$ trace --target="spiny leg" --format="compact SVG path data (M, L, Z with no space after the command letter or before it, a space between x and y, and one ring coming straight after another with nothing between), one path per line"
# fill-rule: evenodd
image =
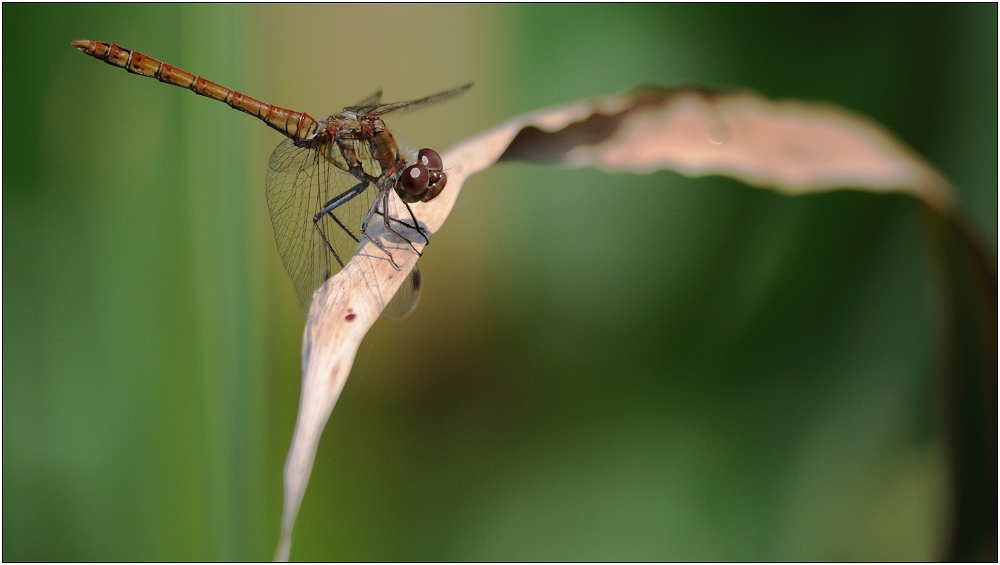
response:
M383 216L388 221L393 221L409 229L417 232L425 241L425 245L429 245L429 239L424 230L416 219L409 205L405 202L403 202L413 222L413 224L408 223L398 218L390 216L387 216L381 212L376 211L376 215ZM401 236L399 237L405 241L410 241L405 237ZM393 233L397 233L394 230Z
M383 212L383 219L384 227L390 232L396 236L401 240L407 243L418 256L422 256L422 252L418 251L411 240L396 231L391 227L390 222L391 218L388 213L388 202L391 195L390 191L386 190L382 196ZM398 222L400 220L394 220Z
M404 201L403 203L407 210L414 224L413 229L415 229L425 241L425 245L429 245L429 240L428 236L424 233L423 229L420 225L415 216L409 204ZM404 225L408 225L403 222L399 221Z
M374 204L369 211L361 225L361 235L382 251L387 255L391 264L397 271L401 268L399 266L395 261L391 253L382 245L367 233L368 226L373 215L377 213L381 215L378 211L378 205L382 195L377 195Z
M334 256L334 257L342 269L345 265L344 261L339 256L339 255L329 242L322 228L318 222L318 219L314 217L314 226L328 249ZM332 210L328 213L340 227L357 242L358 240L350 232L339 220L332 212ZM330 277L328 272L326 278Z
M321 226L320 222L325 215L329 215L340 228L352 238L355 242L360 242L353 234L332 212L337 208L343 205L363 192L369 184L367 180L363 181L327 202L321 210L315 214L313 220L314 226L320 235L325 244L342 268L346 265L329 241Z
M410 216L413 221L412 225L398 218L389 216L388 219L396 222L407 228L418 232L425 241L425 245L429 244L429 240L423 229L415 217L408 203L403 202ZM376 209L375 214L380 216L384 216L386 215Z
M417 227L399 219L394 217L390 216L390 220L395 222L409 229L413 230L417 230ZM376 210L375 215L382 217L385 215L380 211Z

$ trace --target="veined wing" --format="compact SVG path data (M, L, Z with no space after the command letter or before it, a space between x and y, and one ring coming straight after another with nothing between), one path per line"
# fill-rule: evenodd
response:
M381 99L383 91L380 89L375 92L364 99L354 106L347 107L343 108L345 112L353 112L357 114L362 114L367 113L379 106L381 103Z
M408 316L416 307L419 301L422 290L422 275L419 268L419 264L415 264L413 268L406 279L386 306L383 311L386 316L396 319L402 319Z
M362 236L360 232L361 223L373 205L377 189L373 184L352 199L314 223L314 217L330 200L356 186L361 181L327 161L316 147L288 139L279 144L271 156L266 184L266 195L279 254L294 285L297 299L303 311L307 312L314 292L328 278L338 272L354 255ZM355 149L358 155L367 155L367 150L359 143Z
M468 84L429 96L421 99L409 101L386 104L377 107L367 112L377 116L386 114L393 111L414 109L445 100L452 97L465 92L473 86L473 82Z

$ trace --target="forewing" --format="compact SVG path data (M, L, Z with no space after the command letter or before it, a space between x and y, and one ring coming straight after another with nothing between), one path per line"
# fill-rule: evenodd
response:
M402 110L408 110L420 108L424 106L442 101L465 92L473 86L473 82L468 84L442 92L417 100L393 103L382 105L370 110L370 113L374 115L383 115L390 112Z
M382 90L381 88L353 106L345 107L344 112L353 112L359 114L364 114L378 107L381 104Z
M375 191L371 185L362 192L336 209L322 215L318 222L313 219L332 200L362 182L325 159L315 145L303 146L290 139L282 142L274 151L270 161L266 185L266 194L278 251L295 288L296 297L303 311L308 311L313 292L329 277L337 273L356 252L360 236L360 225L372 205Z

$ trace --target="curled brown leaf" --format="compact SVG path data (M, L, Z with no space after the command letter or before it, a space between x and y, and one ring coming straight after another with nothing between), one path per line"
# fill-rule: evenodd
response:
M414 204L414 212L430 234L436 233L449 214L466 179L499 161L517 160L638 173L668 169L690 176L727 175L752 185L791 194L802 194L847 188L879 192L903 192L920 199L941 214L950 215L956 206L954 191L944 177L878 123L829 104L794 101L771 101L747 92L716 92L699 88L669 89L649 88L566 104L517 116L489 130L454 145L442 154L449 178L446 190L435 201ZM303 336L302 361L303 378L298 417L284 473L285 496L281 538L276 559L288 560L292 530L310 475L320 435L345 384L362 339L416 263L417 255L396 245L397 271L375 245L363 240L353 260L315 292ZM373 236L392 248L393 242L373 226Z

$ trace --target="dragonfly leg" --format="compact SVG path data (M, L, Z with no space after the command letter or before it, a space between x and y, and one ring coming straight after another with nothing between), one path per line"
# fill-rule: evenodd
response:
M420 226L413 213L411 208L407 202L403 202L413 222L413 229L415 229L425 241L425 245L429 245L429 239ZM404 222L399 222L401 223L410 227Z
M361 235L373 244L387 255L391 264L396 270L400 269L399 265L395 262L393 255L380 243L368 235L367 230L372 216L377 213L382 214L377 211L379 200L381 199L381 195L376 197L376 202L369 211L361 225ZM392 233L397 233L392 230L391 229Z
M410 207L407 203L403 202L406 207L413 222L413 224L408 223L398 218L390 217L388 219L396 222L407 228L418 232L425 241L425 245L429 244L429 240L422 227L420 227L419 223L416 219ZM381 216L385 216L381 211L375 210L375 214Z
M362 231L362 235L384 253L385 253L394 269L398 271L400 267L395 261L393 256L389 250L388 250L382 245L377 241L371 237L364 231Z
M324 216L329 215L340 228L352 238L355 242L359 242L358 238L333 214L334 210L346 203L363 192L367 188L369 183L363 180L362 182L327 202L321 210L315 214L313 219L314 225L328 249L332 253L342 269L345 265L344 261L339 255L330 243L320 223Z
M418 251L411 240L396 231L391 227L390 222L391 218L387 212L388 208L388 202L391 195L391 191L385 191L382 196L382 200L383 214L382 212L384 226L387 230L395 235L400 239L408 244L411 248L418 256L422 256L422 252ZM396 221L405 225L405 222L401 222L397 218ZM414 222L416 223L415 217Z
M417 217L413 215L413 210L407 202L403 202L403 206L406 206L406 210L410 215L410 219L413 220L413 225L411 225L398 218L388 218L403 225L420 234L420 237L424 238L424 245L430 245L431 240L427 239L427 234L424 233L424 228L420 227L420 222L417 221Z

